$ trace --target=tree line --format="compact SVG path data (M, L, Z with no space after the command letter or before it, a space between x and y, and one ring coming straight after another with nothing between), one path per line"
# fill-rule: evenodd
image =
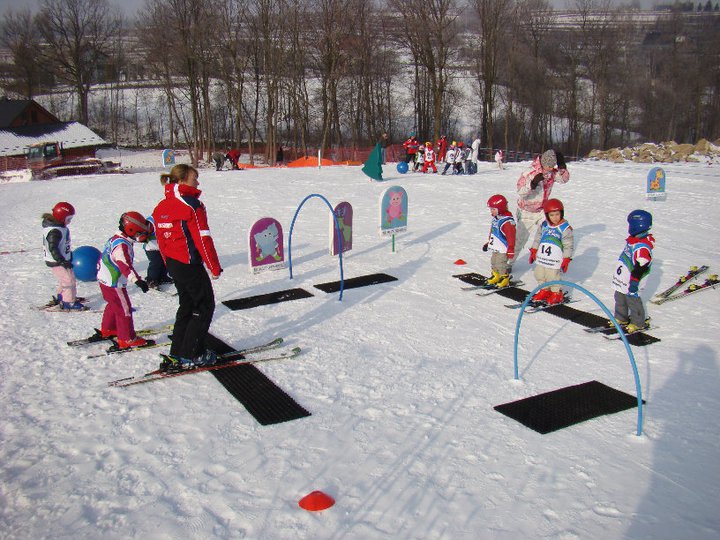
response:
M628 6L617 7L609 0L575 0L569 11L554 12L546 0L200 0L148 0L131 21L105 0L41 0L39 11L20 10L8 13L0 26L0 42L13 58L1 81L6 91L29 98L63 89L73 95L74 116L113 142L187 146L195 163L218 146L261 146L272 163L277 145L292 146L307 154L309 149L372 145L385 130L398 142L412 131L422 140L435 140L443 133L466 139L479 134L483 146L535 151L557 146L570 155L581 155L593 148L619 147L638 138L684 142L717 137L720 130L720 13L714 10L692 12L679 8L650 17ZM158 105L139 119L138 92L126 92L129 87L151 89Z

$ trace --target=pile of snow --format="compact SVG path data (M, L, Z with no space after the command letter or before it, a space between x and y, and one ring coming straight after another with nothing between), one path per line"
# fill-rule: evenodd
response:
M702 138L697 144L679 144L673 141L658 143L646 143L632 147L621 148L614 148L607 150L592 150L588 157L592 159L606 160L616 163L622 163L626 161L632 161L638 163L664 163L687 162L698 163L702 162L712 163L714 159L720 155L720 138L713 143Z

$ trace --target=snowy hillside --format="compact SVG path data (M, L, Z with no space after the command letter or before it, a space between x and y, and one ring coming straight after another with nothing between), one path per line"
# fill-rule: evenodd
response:
M58 314L35 310L54 293L54 278L42 261L40 215L62 199L78 209L71 226L74 246L103 246L124 210L149 213L161 197L159 152L122 156L134 173L0 184L2 221L0 306L4 314L0 342L5 354L0 365L0 539L210 539L506 539L539 538L715 539L719 537L720 453L719 289L648 309L661 342L633 349L646 406L643 436L636 436L637 409L598 418L542 436L493 410L495 405L594 380L635 396L632 370L623 343L584 332L580 326L543 312L524 316L519 347L520 381L513 380L513 339L518 312L505 308L508 299L465 292L453 273L489 271L489 256L481 251L491 221L485 200L496 192L514 201L515 180L528 164L511 164L504 172L484 163L476 176L398 175L393 165L385 166L386 183L371 183L357 167L231 171L201 170L200 185L224 273L214 284L218 303L211 332L237 348L281 336L304 351L297 359L260 364L259 369L312 414L307 418L263 427L208 372L127 388L107 388L106 381L155 369L158 349L91 359L106 347L69 348L65 341L89 335L100 322L100 313ZM653 212L656 257L645 298L668 286L692 264L707 264L720 271L719 221L715 196L720 167L695 164L667 165L668 201L645 202L646 165L583 162L570 164L571 182L554 188L575 231L576 253L565 279L581 284L612 308L611 274L627 233L626 214L636 207ZM293 281L285 269L253 276L248 269L247 233L257 218L278 218L287 233L298 203L314 192L336 204L348 200L354 207L353 250L343 257L346 278L384 271L399 281L345 291L343 301L312 286L339 279L338 259L328 255L328 208L317 198L305 204L293 231ZM394 184L407 189L410 222L392 252L390 239L377 235L380 193ZM177 299L170 295L130 289L138 328L173 322ZM218 302L296 287L312 292L314 297L233 312ZM337 500L333 508L314 514L297 507L299 498L320 489ZM103 306L97 283L80 283L79 291L94 309ZM535 287L525 255L515 268L515 275ZM576 292L577 308L603 314L596 305ZM141 249L136 249L137 268L143 273L148 265Z

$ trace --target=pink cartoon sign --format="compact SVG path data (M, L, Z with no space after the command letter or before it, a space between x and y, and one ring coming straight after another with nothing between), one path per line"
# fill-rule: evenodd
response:
M248 247L249 251L250 268L252 272L256 274L263 271L284 268L285 266L283 243L283 233L281 224L277 220L267 217L256 221L250 230Z
M385 190L380 198L380 235L388 235L403 231L407 229L408 210L408 199L406 191L402 187L394 186Z
M342 238L342 252L344 253L352 249L352 235L353 209L350 203L346 202L341 202L335 207L334 211ZM330 254L334 256L339 254L339 246L338 235L333 215L330 215Z

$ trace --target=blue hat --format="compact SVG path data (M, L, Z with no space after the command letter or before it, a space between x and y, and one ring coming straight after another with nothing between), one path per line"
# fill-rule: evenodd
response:
M649 212L642 210L634 210L628 215L627 220L629 225L628 232L631 236L636 236L645 232L649 231L652 225L652 216Z

